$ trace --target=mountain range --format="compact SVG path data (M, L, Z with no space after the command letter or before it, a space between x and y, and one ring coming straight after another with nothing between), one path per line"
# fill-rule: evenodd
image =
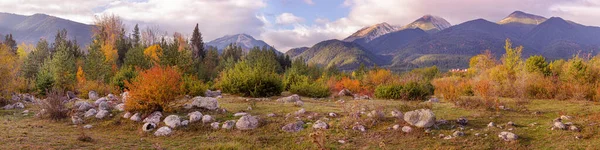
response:
M377 65L397 71L404 71L415 68L435 65L443 70L468 67L469 58L489 49L498 59L504 52L504 44L506 39L510 39L514 45L524 45L523 57L534 55L542 55L551 60L571 57L577 54L588 54L595 55L600 52L600 27L588 26L556 17L548 18L520 11L515 11L499 21L494 22L483 19L470 20L453 26L441 16L425 15L404 26L391 25L385 22L362 28L342 40L333 39L320 42L310 47L302 47L289 50L285 53L293 58L302 58L308 62L326 67L335 65L342 70L353 70L361 64L370 65ZM8 13L0 13L0 35L12 34L18 43L25 43L34 44L42 37L52 43L57 31L61 29L67 29L69 38L75 38L81 46L91 43L93 25L88 25L43 14L36 14L28 16ZM227 35L208 42L204 45L217 47L221 51L229 44L234 43L241 47L245 52L254 47L272 46L262 40L258 40L247 34L237 34L235 35Z

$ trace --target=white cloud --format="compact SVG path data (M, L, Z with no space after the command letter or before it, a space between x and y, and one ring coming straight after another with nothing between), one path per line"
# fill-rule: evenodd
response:
M304 0L304 2L310 5L314 5L315 3L314 4L313 0Z
M276 17L276 23L279 24L286 25L300 23L304 22L304 18L299 17L294 15L295 14L289 13L282 13Z

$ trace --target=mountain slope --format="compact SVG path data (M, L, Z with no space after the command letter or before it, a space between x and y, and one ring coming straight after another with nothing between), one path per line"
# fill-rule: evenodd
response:
M356 43L350 42L345 42L338 40L329 40L318 43L294 58L297 58L301 57L307 60L308 63L320 65L325 67L336 66L341 70L349 70L357 68L361 63L363 63L368 66L371 66L376 64L380 65L386 62L384 59L366 50L361 46Z
M585 53L590 53L594 55L598 53L600 45L600 38L597 37L600 35L600 28L596 27L585 26L564 20L561 18L553 17L532 29L525 38L529 43L537 48L542 49L544 56L555 58L562 58L569 57L580 52Z
M400 30L407 29L414 29L419 28L428 33L435 33L450 27L451 25L449 22L442 18L437 16L427 15L424 16L407 25L400 28Z
M429 34L419 28L415 28L417 29L406 29L386 34L375 39L368 43L368 49L372 52L376 54L380 54L384 55L392 53L395 50L400 49L410 42L421 37L428 35Z
M257 40L253 37L249 35L245 34L237 34L235 35L228 35L218 38L207 43L206 42L206 46L211 46L216 47L219 51L220 53L226 47L230 44L234 43L238 45L239 46L241 46L244 52L247 52L254 47L258 46L259 47L267 46L272 47L262 40Z
M292 58L298 55L299 55L309 49L309 47L301 47L297 48L293 48L289 50L286 52L284 53L287 55L291 57Z
M364 46L365 44L378 37L392 32L396 31L396 28L384 22L384 23L377 24L372 26L366 27L359 30L343 40L343 41L348 42L354 42Z
M67 29L69 39L76 39L78 43L82 46L89 44L91 42L93 25L88 25L56 17L43 14L36 14L28 16L6 13L0 13L0 34L6 35L7 34L13 34L13 36L18 43L24 42L30 44L34 44L38 42L40 38L45 38L49 42L53 42L55 36L58 30Z
M527 13L520 11L515 11L497 23L504 27L513 34L520 37L523 36L537 26L547 20L547 18Z

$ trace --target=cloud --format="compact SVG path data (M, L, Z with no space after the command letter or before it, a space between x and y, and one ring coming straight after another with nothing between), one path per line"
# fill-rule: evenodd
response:
M313 0L304 0L305 3L310 5L314 5L315 3L314 4Z
M282 13L276 17L276 22L277 24L286 25L298 23L304 22L304 18L299 17L294 15L295 14L289 13Z

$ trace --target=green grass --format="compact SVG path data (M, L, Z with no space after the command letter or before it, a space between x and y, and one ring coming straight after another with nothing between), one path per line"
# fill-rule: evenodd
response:
M464 109L445 102L433 104L410 101L372 100L350 100L344 97L345 103L335 102L341 98L317 101L310 98L303 98L307 114L319 113L317 117L309 120L306 114L300 118L306 122L313 122L331 112L337 112L341 117L330 118L330 129L317 133L308 123L305 130L297 133L286 133L279 130L284 124L295 122L295 116L285 118L286 114L294 112L302 108L287 104L275 102L276 96L267 101L253 101L249 99L232 96L227 96L219 101L221 107L227 109L228 113L220 114L203 110L203 114L215 115L219 122L238 118L231 115L236 112L244 111L261 117L259 128L250 131L228 130L212 130L208 124L192 123L189 127L176 129L170 137L156 137L149 133L143 133L140 128L143 124L120 118L123 113L113 113L114 117L104 120L88 119L88 123L95 126L89 130L83 130L81 126L70 125L70 119L53 121L32 117L40 109L30 104L26 108L32 112L25 116L21 114L22 110L0 110L0 147L6 149L152 149L157 147L171 149L318 149L312 139L321 139L326 149L590 149L594 149L600 141L598 134L598 124L600 120L600 108L598 102L579 101L533 100L520 106L510 99L503 99L503 104L512 109L498 112L476 109ZM454 123L442 126L428 134L422 129L416 129L413 133L405 134L400 131L387 129L395 124L406 125L403 121L392 118L389 112L395 108L404 112L421 108L431 108L439 119L445 119L452 122L459 117L469 118L469 124L464 131L467 136L446 140L438 138L439 134L451 135L457 129L450 128ZM552 120L562 114L574 116L573 122L581 128L582 132L548 130ZM521 138L515 142L503 142L496 135L505 129L494 128L488 129L487 124L492 121L499 125L512 121L518 125L511 131ZM363 108L367 111L375 109L383 110L386 114L386 118L379 120L373 120L364 115L360 118L352 118L349 114ZM358 121L363 123L367 128L367 132L363 133L351 130L351 124ZM92 138L93 142L83 142L76 139L83 133ZM176 113L183 117L191 110L180 110ZM273 112L278 116L270 118L265 116ZM575 139L574 135L582 135L585 139ZM346 140L346 144L337 143L341 139ZM246 111L248 106L253 106L252 110ZM539 115L533 115L537 111L543 112ZM530 123L539 123L531 128ZM479 138L474 133L481 133ZM315 133L319 136L310 136Z

